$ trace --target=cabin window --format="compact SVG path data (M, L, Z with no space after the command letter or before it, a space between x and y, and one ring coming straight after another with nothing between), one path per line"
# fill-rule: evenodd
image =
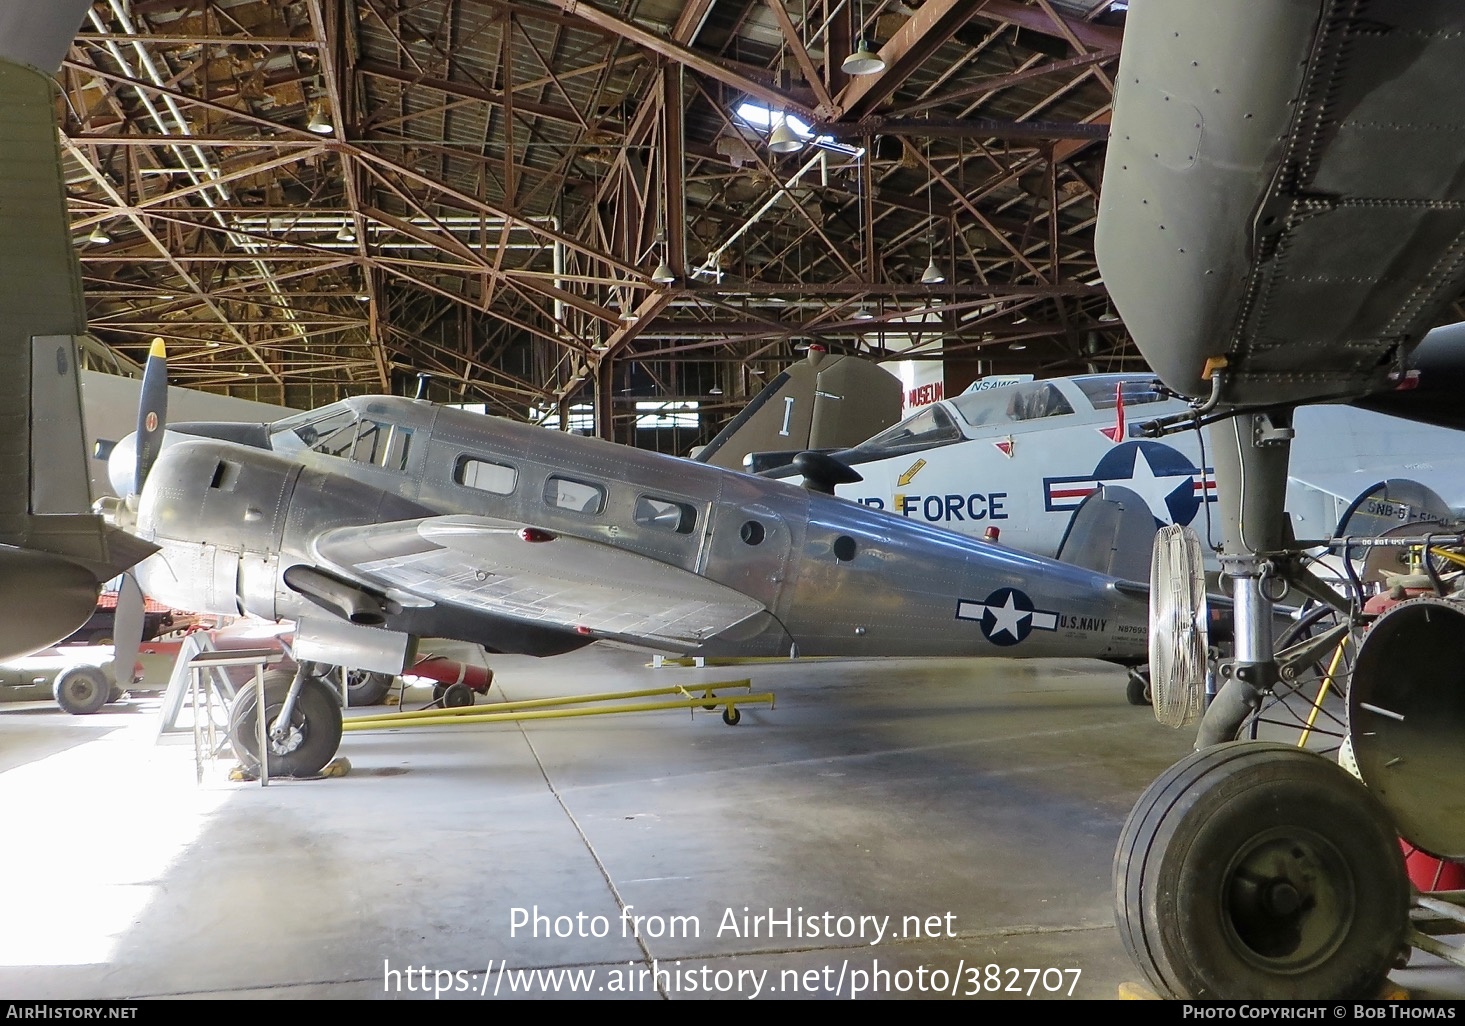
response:
M766 533L762 524L755 520L747 520L740 529L740 538L746 545L756 546L764 540Z
M696 524L696 512L689 504L644 495L638 497L633 515L634 522L640 525L673 533L686 534L691 533Z
M517 470L513 467L464 455L458 458L454 471L453 480L463 486L496 494L507 495L514 491L517 481Z
M547 479L544 494L545 502L557 508L589 514L599 514L605 509L606 491L601 485L557 476L552 476Z
M394 471L403 471L407 468L412 433L410 429L369 419L362 419L352 455L356 462L367 463Z

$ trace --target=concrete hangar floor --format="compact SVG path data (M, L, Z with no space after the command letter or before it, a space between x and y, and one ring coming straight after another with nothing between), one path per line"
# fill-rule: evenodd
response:
M197 783L192 742L155 744L159 700L149 695L83 718L41 705L0 709L0 800L7 842L1 848L0 996L37 999L197 997L369 998L656 997L1113 997L1136 976L1113 926L1109 866L1122 821L1145 785L1190 748L1192 733L1159 727L1147 710L1126 704L1121 671L1086 661L890 660L809 662L751 667L755 690L775 692L776 707L743 706L738 727L702 710L347 734L340 750L353 767L345 777L259 784L229 781L224 761ZM647 668L645 655L598 646L551 660L496 658L493 697L514 699L731 679L739 670ZM1432 962L1395 974L1417 996L1465 995L1465 972Z

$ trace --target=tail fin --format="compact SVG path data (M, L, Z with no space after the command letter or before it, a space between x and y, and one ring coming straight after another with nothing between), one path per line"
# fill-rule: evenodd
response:
M55 121L56 101L51 75L37 68L55 69L88 7L85 0L65 0L44 4L5 0L0 5L0 139L4 140L5 159L0 172L0 367L0 475L17 486L0 490L0 658L43 647L73 631L92 611L100 585L148 553L152 547L106 526L90 509L75 338L86 330L80 275L71 240Z
M1105 485L1087 497L1074 512L1056 556L1061 561L1128 581L1145 582L1149 580L1154 538L1160 526L1143 498L1131 490L1119 486Z
M744 458L750 453L770 450L795 452L811 449L838 449L852 447L898 421L901 413L901 386L899 380L876 364L855 356L829 355L822 348L810 346L808 359L780 373L694 459L732 469L744 469Z

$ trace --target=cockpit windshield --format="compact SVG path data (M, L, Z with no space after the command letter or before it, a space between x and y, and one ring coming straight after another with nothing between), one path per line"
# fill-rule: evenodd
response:
M284 454L293 454L309 449L328 455L350 457L356 439L358 415L351 407L330 407L286 418L273 424L269 428L271 448Z
M406 470L413 430L362 416L351 406L338 406L299 415L276 422L270 428L271 447L276 451L288 455L310 450L324 455L338 457L397 471Z
M1074 413L1073 407L1053 382L1034 381L960 395L950 401L964 420L973 427L1020 422Z
M861 453L878 453L884 455L895 455L905 451L930 447L960 441L963 437L953 418L940 406L932 405L924 408L902 421L860 444L854 451Z

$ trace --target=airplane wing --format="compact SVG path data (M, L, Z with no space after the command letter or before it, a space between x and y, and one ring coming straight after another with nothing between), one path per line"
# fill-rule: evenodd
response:
M1189 395L1206 395L1205 362L1215 356L1229 360L1223 402L1242 404L1358 395L1384 389L1422 333L1440 321L1465 284L1465 125L1454 113L1465 75L1465 7L1456 0L1381 0L1363 5L1317 0L1165 0L1132 5L1128 13L1096 237L1096 251L1106 285L1141 351L1166 384Z
M404 592L430 602L445 602L490 612L532 623L685 647L695 645L765 610L763 604L696 574L609 544L545 532L518 523L467 515L452 515L328 531L315 540L316 555L333 572L390 592Z

